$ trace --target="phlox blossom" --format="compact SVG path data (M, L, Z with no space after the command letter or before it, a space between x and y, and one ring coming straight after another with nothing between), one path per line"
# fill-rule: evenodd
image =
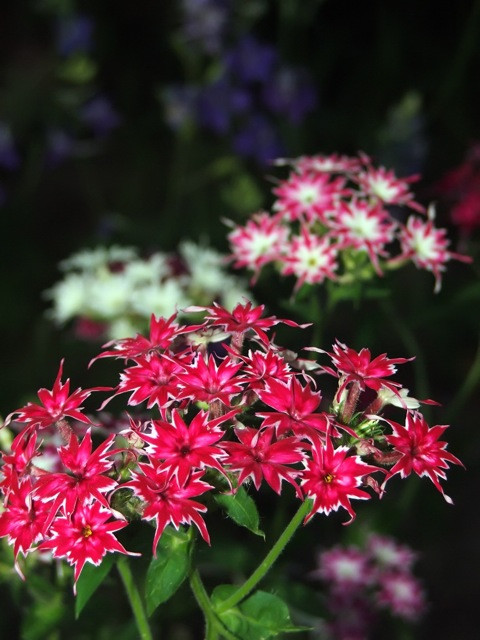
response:
M412 575L404 571L392 571L381 575L378 580L379 582L379 589L376 595L376 600L380 606L391 610L392 614L407 621L415 621L422 616L426 608L425 595L424 591L419 581Z
M392 261L394 263L406 259L411 259L416 266L432 272L435 279L434 293L439 293L441 286L441 280L442 272L446 269L445 264L453 258L465 262L471 262L471 257L448 251L449 242L446 229L439 229L434 226L435 213L432 207L428 210L428 217L426 221L415 216L410 216L406 224L401 228L399 237L401 245L401 254Z
M263 211L253 215L244 226L237 226L227 235L231 248L235 268L241 268L245 267L257 274L263 266L278 259L283 252L287 243L289 229L281 223L281 216L273 216Z
M199 502L191 499L208 491L214 487L200 479L205 472L201 471L191 473L184 485L180 486L178 478L162 467L160 463L152 461L152 464L138 463L138 471L131 471L132 479L121 486L133 490L134 494L145 502L142 518L147 521L156 520L156 529L153 541L152 553L156 557L156 550L159 539L166 526L171 523L177 530L181 524L195 524L206 542L210 544L210 539L206 525L200 513L207 511L207 507Z
M223 447L229 455L223 463L227 465L234 471L240 471L238 478L238 485L242 484L247 478L251 477L257 490L259 490L263 478L276 493L280 494L283 479L294 486L299 498L302 499L302 493L299 487L295 482L295 478L299 475L299 471L287 466L302 461L304 456L302 443L295 436L276 440L274 428L268 428L260 430L241 426L235 429L235 434L240 442L224 442Z
M313 500L312 510L305 519L306 523L316 512L322 512L327 516L332 511L337 511L339 507L346 509L350 516L349 520L343 524L350 524L356 517L350 501L352 499L369 499L370 495L360 487L364 477L377 471L382 471L381 468L363 462L359 456L350 455L349 447L341 446L335 449L330 436L326 436L324 443L318 438L313 440L311 449L312 457L304 462L305 468L302 477L301 485L307 497Z
M304 283L312 284L321 283L326 279L336 280L335 272L338 267L337 259L338 249L327 236L322 237L309 231L307 227L302 227L301 234L293 236L283 258L282 275L294 275L297 279L295 290L299 289Z
M177 374L176 379L177 386L175 400L192 399L199 401L209 402L220 401L225 405L230 406L232 398L243 391L243 378L236 375L241 367L241 363L236 363L227 358L223 359L218 366L214 356L210 355L207 361L200 352L193 363L184 367L183 371Z
M311 223L317 220L324 220L326 211L332 208L337 200L348 191L344 190L346 180L342 177L332 179L324 173L309 173L292 173L287 180L281 182L272 192L278 197L273 206L274 210L279 212L285 219L290 221L301 220Z
M401 456L389 472L386 480L397 474L404 478L410 475L412 471L420 477L427 476L449 504L453 501L444 492L439 480L447 478L444 470L449 468L449 463L463 465L460 460L446 449L448 442L439 440L449 425L437 425L430 428L421 413L413 411L407 413L405 427L394 421L384 419L392 428L393 434L385 436L387 440Z
M52 390L43 388L38 391L38 395L41 405L30 402L25 406L14 411L5 420L6 425L16 415L15 420L27 424L28 428L38 427L39 429L46 428L65 417L69 417L84 423L91 423L90 419L82 413L82 404L94 391L111 390L105 387L97 387L84 390L78 388L70 396L70 382L68 378L63 384L61 380L64 361L62 358Z
M125 520L116 520L110 521L112 514L111 510L104 508L99 502L95 501L89 504L79 504L74 513L67 517L59 517L55 519L50 528L50 537L39 545L40 550L52 550L54 558L65 558L70 565L74 566L74 593L76 593L76 584L86 561L98 567L107 552L117 552L129 555L139 555L127 551L112 533L124 528L129 523Z
M383 166L376 169L370 165L369 161L366 156L362 156L364 160L367 160L368 166L366 170L361 172L355 177L364 194L375 198L388 205L405 205L421 213L425 210L419 203L415 202L409 187L409 183L418 180L419 176L415 175L407 178L399 179L392 170L386 170Z

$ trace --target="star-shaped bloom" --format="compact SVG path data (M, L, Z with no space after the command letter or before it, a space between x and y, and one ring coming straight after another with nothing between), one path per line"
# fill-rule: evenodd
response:
M316 512L322 512L327 515L341 507L347 510L351 518L344 524L350 524L355 519L355 514L351 504L351 499L369 499L370 495L360 487L363 483L364 477L377 471L384 471L380 468L363 462L359 456L350 455L349 447L341 446L335 449L330 436L326 436L324 443L318 438L313 440L311 452L312 457L306 461L301 484L306 496L314 500L312 509L305 520L307 522Z
M210 402L219 401L229 407L233 397L243 391L243 379L236 375L241 367L242 363L236 363L225 357L219 365L212 354L206 361L202 354L198 354L195 360L191 365L185 366L183 371L176 376L176 400L189 399L196 401Z
M55 519L50 528L51 537L40 544L38 548L42 550L51 549L55 558L65 558L70 565L74 566L74 593L76 593L76 584L86 561L98 567L107 552L116 552L129 555L139 555L127 551L112 533L126 527L128 522L124 520L111 520L112 512L104 508L99 502L95 501L89 504L79 504L74 513L69 517L60 517Z
M43 388L38 391L38 395L41 405L30 402L25 406L14 411L6 418L6 424L16 415L15 420L27 424L29 428L39 427L39 429L46 428L65 417L69 417L84 423L91 423L90 419L82 413L82 403L95 391L111 390L106 387L99 387L83 390L79 388L70 395L70 382L68 378L63 384L61 380L64 360L62 359L52 390Z
M203 471L196 472L191 474L184 485L180 486L177 478L166 470L161 468L161 464L153 462L150 464L138 463L138 471L132 471L132 480L123 484L121 488L131 488L137 497L145 502L142 519L156 521L156 530L153 541L152 553L156 556L156 548L161 535L166 526L170 523L178 529L181 524L195 524L206 542L210 542L209 534L204 521L199 513L207 511L207 507L191 498L200 495L214 487L199 479L203 476Z
M286 465L301 462L304 458L304 447L297 437L289 437L277 440L274 427L260 430L252 428L242 427L234 429L239 442L226 442L222 445L229 455L223 463L230 466L232 471L240 471L238 478L238 485L242 484L247 478L251 477L257 490L259 490L263 478L276 493L280 494L283 479L294 486L299 498L302 499L302 493L294 479L299 475L299 471Z
M448 503L452 503L451 498L445 494L443 488L440 483L440 479L446 479L445 469L449 468L449 463L464 465L458 458L446 450L448 443L439 439L449 425L437 425L430 428L420 412L407 412L405 427L391 420L385 420L393 429L393 435L386 435L387 440L401 456L389 472L386 481L398 473L403 478L409 476L412 471L421 477L427 476L442 494Z

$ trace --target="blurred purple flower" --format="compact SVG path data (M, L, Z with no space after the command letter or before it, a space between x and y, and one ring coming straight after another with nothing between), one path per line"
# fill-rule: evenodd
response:
M110 101L105 96L97 96L84 105L80 110L79 115L81 121L92 129L95 136L102 137L108 135L111 131L120 125L121 121L121 117L113 107Z
M183 0L182 6L184 14L183 35L188 44L195 45L204 51L209 54L217 53L221 50L226 29L229 20L231 8L232 0Z
M277 59L277 53L274 47L270 45L261 43L257 39L250 35L246 35L238 41L235 47L228 51L225 57L225 61L227 68L243 82L247 83L256 81L261 82L266 81L271 73L273 66Z
M201 89L198 98L198 115L199 121L202 125L218 134L226 134L230 128L232 117L238 114L244 113L250 105L251 98L248 91L233 85L228 77L224 76L213 83Z
M60 18L57 23L56 32L56 49L59 55L66 57L78 52L87 52L91 50L92 46L92 37L94 26L94 21L89 17L82 15L72 15L65 18Z
M49 169L57 166L67 159L72 156L75 146L75 141L69 133L63 130L55 128L48 131L46 136L45 164Z
M254 114L248 119L242 129L234 136L233 143L234 150L240 155L253 158L261 165L267 165L274 159L283 155L285 150L277 132L270 121L265 116L258 114Z
M0 167L8 170L13 171L19 168L21 162L10 127L6 123L0 122Z
M314 109L317 103L317 98L315 89L309 74L305 69L292 67L283 66L278 68L268 79L262 90L262 99L265 105L274 113L285 116L294 124L298 124L302 121L306 114Z
M174 130L180 129L187 121L195 120L198 94L198 89L192 86L186 85L171 85L164 89L161 95L164 108L164 114L166 123Z

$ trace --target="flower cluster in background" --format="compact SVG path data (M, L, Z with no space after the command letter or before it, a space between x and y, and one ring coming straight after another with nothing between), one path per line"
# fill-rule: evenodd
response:
M48 103L42 112L42 121L39 128L38 114L34 113L17 123L18 114L11 106L16 98L14 90L0 111L0 168L12 174L32 161L30 154L36 157L41 149L41 170L51 170L70 158L86 158L96 155L109 134L121 124L122 118L100 85L97 78L98 70L93 55L95 48L95 22L87 15L68 10L60 13L51 22L50 51L39 57L37 73L39 77L49 76L50 81ZM0 184L0 206L5 202L8 189Z
M234 225L229 237L234 267L252 270L256 279L265 265L275 263L282 275L292 275L295 279L295 292L305 283L311 285L330 280L342 285L371 279L375 275L382 276L386 270L399 267L411 261L419 268L429 270L435 277L435 292L440 291L442 274L448 261L454 258L470 262L468 257L450 251L446 230L435 227L435 214L432 206L427 210L415 200L409 185L419 177L398 178L392 170L374 166L365 154L355 157L334 154L329 156L303 156L293 160L277 161L291 165L291 169L287 179L277 181L273 191L275 198L271 212L261 211L254 214L245 225ZM402 221L399 211L405 208L415 211Z
M59 264L65 276L44 294L53 303L48 315L58 324L63 324L75 319L75 332L78 337L86 339L120 338L147 329L152 314L159 316L168 316L190 305L207 305L217 300L230 309L242 299L253 299L242 278L227 273L224 256L211 248L188 241L181 242L176 253L154 252L145 257L140 256L138 250L132 247L99 247L74 254Z
M368 640L381 613L386 612L407 622L418 622L426 611L425 593L420 582L412 573L413 564L417 558L413 550L390 537L372 534L362 546L337 546L322 552L318 556L318 567L310 576L321 581L326 590L326 603L329 616L327 639L332 640Z
M168 86L162 93L166 120L174 130L191 121L222 138L228 137L233 151L238 155L252 159L262 166L284 153L286 149L279 124L282 120L295 127L301 124L307 115L313 111L317 103L316 91L312 80L306 68L285 63L274 45L260 40L252 33L235 33L232 25L233 3L228 1L206 0L200 2L183 2L184 24L178 35L180 46L193 47L197 53L205 55L205 66L195 82Z
M19 558L35 550L52 550L54 557L66 559L75 569L75 584L86 562L98 565L108 552L128 553L113 534L134 518L155 522L152 554L167 526L194 525L207 543L211 540L204 516L209 510L207 496L238 502L241 510L246 508L246 486L260 490L264 483L280 496L288 485L300 501L308 499L305 523L318 513L348 512L347 524L356 519L352 500L369 500L373 494L383 495L385 484L398 474L403 478L413 474L428 477L447 502L451 502L440 483L449 464L462 464L440 439L447 426L429 426L419 411L420 402L410 397L399 382L391 380L397 365L407 363L406 358L388 358L385 353L372 359L368 349L357 352L337 342L332 353L320 352L329 357L332 366L323 366L276 345L268 334L278 324L299 328L297 322L262 315L265 307L246 302L229 311L218 304L190 308L191 312L204 311L202 324L180 325L176 316L151 318L149 337L141 335L114 341L94 359L113 358L124 362L118 386L70 390L70 380L63 381L63 360L52 389L39 389L39 403L29 402L6 417L6 426L14 420L20 432L13 441L10 454L3 453L3 480L4 510L0 517L0 537L7 537L14 548L15 563L20 573ZM83 428L94 423L82 407L91 394L111 392L100 408L119 396L128 395L129 427L122 432L123 440L115 442L115 432L93 449L94 430ZM321 410L322 394L315 382L316 371L338 378L338 391L329 411ZM50 437L60 436L65 444L57 448L57 459L49 469L37 466ZM393 405L404 414L405 425L381 416ZM150 419L137 418L132 411L144 404L156 414ZM373 401L362 411L363 394L373 392ZM383 597L387 601L395 587L385 581ZM78 437L77 420L81 423L83 438ZM259 533L251 518L248 528Z
M436 192L441 197L451 206L451 221L461 229L465 235L469 235L480 226L480 143L477 142L470 147L462 163L446 173L436 186Z

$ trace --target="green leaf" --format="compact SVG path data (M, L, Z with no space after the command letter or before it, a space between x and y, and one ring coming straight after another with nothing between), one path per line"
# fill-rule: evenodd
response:
M259 514L255 502L248 494L244 488L240 487L234 495L230 494L220 494L215 496L215 500L226 512L231 519L237 524L246 528L256 535L265 537L263 532L259 528Z
M96 566L89 563L85 564L77 583L77 594L75 602L75 617L77 620L81 612L93 594L107 576L114 562L115 557L114 554L107 554L99 566Z
M285 602L275 595L262 591L257 591L239 605L217 615L228 630L237 637L243 640L265 640L276 637L281 633L292 633L307 630L307 627L299 627L292 624L288 608ZM221 585L214 590L211 600L214 607L219 605L236 591L236 587L229 585Z
M157 557L153 558L147 571L145 592L147 612L150 616L160 604L168 600L177 590L183 582L187 575L190 567L190 559L193 540L190 528L187 532L181 530L177 531L172 527L167 527L161 537L157 549Z

